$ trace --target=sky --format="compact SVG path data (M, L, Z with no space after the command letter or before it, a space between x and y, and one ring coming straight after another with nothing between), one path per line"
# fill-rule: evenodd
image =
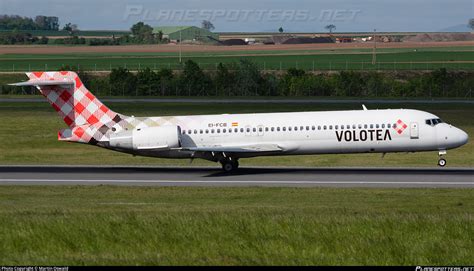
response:
M474 18L474 0L313 0L239 0L235 1L215 0L101 0L50 0L46 1L30 0L0 0L0 14L17 15L32 17L39 15L59 16L61 26L68 22L76 23L81 30L128 30L132 24L141 21L153 26L188 25L200 25L201 21L206 19L211 21L218 32L248 32L277 31L280 26L287 32L325 32L325 26L332 24L336 26L335 32L366 32L376 30L381 32L388 31L437 31L458 25L467 25L469 18Z

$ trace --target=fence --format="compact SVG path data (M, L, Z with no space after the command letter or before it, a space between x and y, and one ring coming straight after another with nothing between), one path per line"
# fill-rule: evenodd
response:
M442 68L449 70L474 70L474 61L449 61L445 62L441 61L419 62L377 62L375 65L370 62L337 61L331 62L305 61L284 62L269 61L255 62L261 71L285 71L291 68L297 68L309 71L342 71L346 70L369 71L393 71L416 70L436 70ZM73 69L92 72L109 72L113 69L121 67L132 71L136 71L147 68L154 70L165 68L173 70L183 70L183 64L178 62L146 62L142 63L138 62L110 63L99 62L97 63L59 63L28 64L12 64L0 63L0 72L22 72L48 70L58 70L67 65ZM198 62L198 65L204 70L212 71L217 69L219 62L210 63L202 62ZM228 63L224 63L230 70L237 69L237 64L233 62Z

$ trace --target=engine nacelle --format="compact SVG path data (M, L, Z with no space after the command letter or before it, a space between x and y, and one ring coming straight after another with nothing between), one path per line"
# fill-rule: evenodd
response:
M180 147L180 136L181 132L179 126L162 126L158 127L154 127L140 128L129 131L125 131L113 134L111 134L109 143L111 147L126 149L141 150L168 150L171 148L176 148Z

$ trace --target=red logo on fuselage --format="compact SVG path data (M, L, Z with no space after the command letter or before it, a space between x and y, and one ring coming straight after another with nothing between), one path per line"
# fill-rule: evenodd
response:
M403 121L399 119L394 127L393 127L398 134L402 134L404 130L408 127Z

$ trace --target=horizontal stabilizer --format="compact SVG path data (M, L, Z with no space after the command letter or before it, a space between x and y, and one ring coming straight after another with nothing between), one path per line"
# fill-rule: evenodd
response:
M10 84L8 85L15 86L59 86L67 88L68 87L73 86L75 82L72 80L30 80L28 81Z

